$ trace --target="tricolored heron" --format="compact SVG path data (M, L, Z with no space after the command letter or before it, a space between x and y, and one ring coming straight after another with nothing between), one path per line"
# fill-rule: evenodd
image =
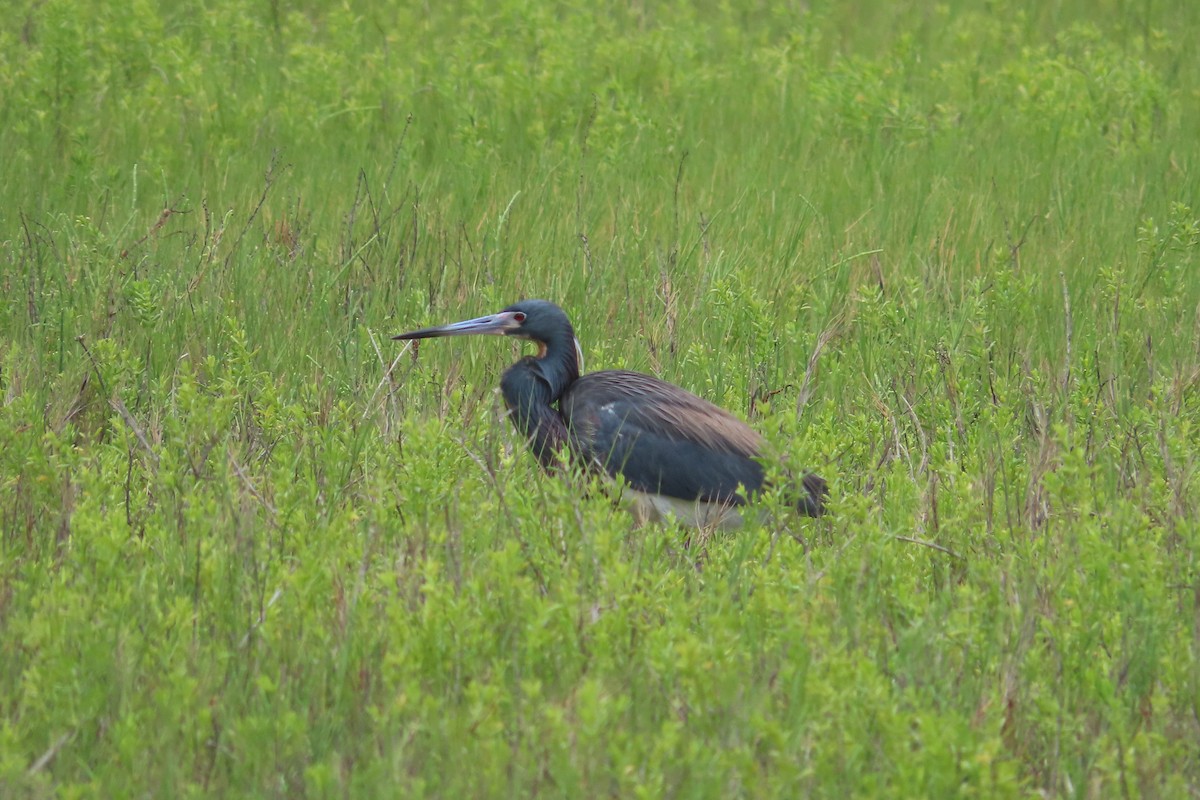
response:
M630 371L608 370L581 375L582 356L571 322L559 307L545 300L524 300L491 315L442 326L421 329L393 337L403 340L478 334L506 335L531 340L538 345L537 355L524 357L502 374L501 390L512 420L545 470L553 470L564 447L573 462L623 478L635 494L634 513L642 521L673 516L690 525L734 527L742 522L737 508L764 487L764 469L759 460L763 438L734 415L679 387L650 376ZM813 516L822 514L827 484L815 474L806 474L795 507L800 513Z

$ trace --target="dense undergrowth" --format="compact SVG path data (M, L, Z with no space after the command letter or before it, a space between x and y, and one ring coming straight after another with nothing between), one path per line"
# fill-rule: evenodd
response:
M1179 797L1200 794L1200 531L1197 489L1200 419L1199 15L1191 3L681 4L403 3L101 3L19 2L0 34L0 792L3 796L578 796ZM502 417L494 386L519 349L496 340L400 346L388 334L493 311L520 297L548 297L572 314L591 368L638 368L684 386L748 418L788 464L816 467L833 485L832 513L817 522L782 516L729 535L634 527L610 501L540 474Z

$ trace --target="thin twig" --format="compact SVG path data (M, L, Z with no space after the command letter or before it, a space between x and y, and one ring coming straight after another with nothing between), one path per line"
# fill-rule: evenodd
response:
M142 428L121 400L114 396L109 402L110 406L119 414L135 436L148 456L154 469L158 469L160 461L158 456L149 443Z
M250 478L244 471L240 464L234 458L230 457L230 463L238 476L243 482L250 493L270 514L273 518L277 516L277 511L273 505L257 490Z
M246 646L254 632L264 624L267 612L282 595L283 591L282 587L276 589L274 593L265 606L260 614L258 619L249 629L239 644L240 648Z
M914 537L898 536L893 537L899 541L920 545L939 551L957 559L966 560L963 556L952 550L936 543Z
M365 421L369 415L375 413L386 399L387 394L376 403L376 399L385 385L389 382L397 365L403 357L412 347L412 341L406 342L389 366L386 362L372 331L368 330L368 335L381 366L385 367L384 374L367 403L360 421Z
M830 561L835 561L842 556L842 555L850 545L857 537L857 533L845 539ZM822 569L810 578L810 585L814 584L821 580L827 573L828 569Z
M132 250L136 249L146 242L164 226L172 215L191 213L184 210L174 208L173 206L167 206L162 211L156 221L147 232L145 235L128 247L122 250L119 257L123 259L128 257Z
M265 172L263 189L255 207L247 218L242 228L229 251L222 266L227 269L232 261L240 245L262 208L276 179L276 170L279 163L280 150L276 149L272 153L268 166ZM290 163L284 169L290 168Z
M27 771L28 776L34 775L43 769L57 754L65 744L73 735L73 731L69 731L60 735L58 739L31 765Z
M828 326L818 335L816 343L807 363L805 375L800 390L796 406L797 418L801 415L811 396L811 385L819 359L825 347L839 335L843 319L839 316L832 320Z
M97 378L104 393L108 394L108 388L98 364L94 356L85 343L83 335L79 335L75 339L84 351L92 365L93 371Z
M926 472L929 461L928 444L927 439L920 421L912 405L903 394L896 392L897 395L906 407L915 429L921 447L922 455L921 461L917 471L922 474Z
M1065 274L1060 270L1060 278L1062 286L1065 318L1066 348L1066 362L1064 366L1063 387L1065 393L1068 389L1071 381L1072 359L1073 321L1069 293Z

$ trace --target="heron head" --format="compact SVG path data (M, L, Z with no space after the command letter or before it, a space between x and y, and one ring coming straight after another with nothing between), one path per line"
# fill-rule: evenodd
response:
M537 299L519 301L494 314L445 325L425 328L394 336L398 340L411 340L441 337L485 334L511 336L531 340L539 345L538 358L543 357L550 350L574 348L580 372L583 367L582 354L572 326L565 312L552 302Z

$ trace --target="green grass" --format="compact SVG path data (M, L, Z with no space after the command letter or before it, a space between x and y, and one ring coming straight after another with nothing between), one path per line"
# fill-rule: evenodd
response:
M0 789L4 797L238 796L319 797L1179 797L1200 795L1200 54L1200 8L1191 2L1083 2L546 4L530 2L91 3L19 2L0 29ZM623 510L540 473L499 413L498 376L520 351L501 340L428 342L416 354L387 336L418 326L484 314L529 295L557 300L574 318L590 368L638 368L687 387L749 419L791 463L813 466L832 482L832 514L819 521L783 518L711 538L660 526L634 530Z

